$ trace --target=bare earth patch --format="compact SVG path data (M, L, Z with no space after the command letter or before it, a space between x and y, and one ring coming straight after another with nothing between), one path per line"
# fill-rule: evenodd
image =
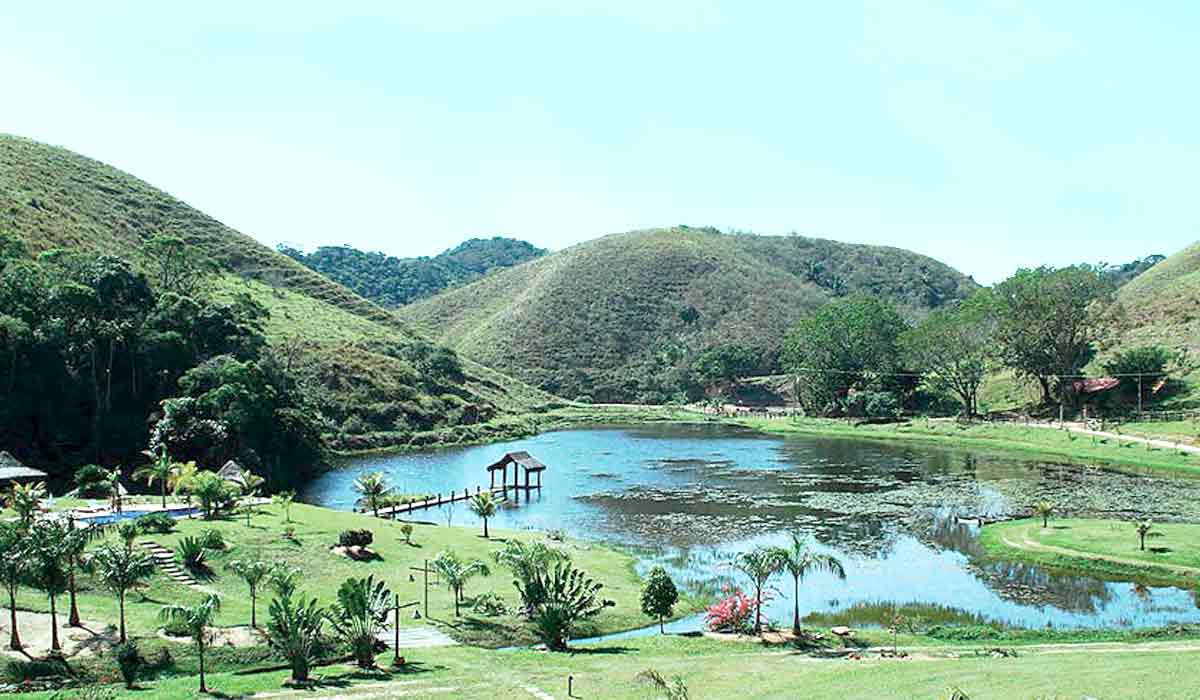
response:
M43 657L49 654L51 644L51 618L49 614L21 611L17 613L19 635L24 646L25 654L7 649L11 628L6 610L0 623L0 641L3 645L3 654L11 658L26 659L25 653L33 657ZM81 622L83 626L78 628L62 626L67 616L59 614L58 621L60 626L59 638L65 656L69 657L94 655L115 645L117 641L117 628L108 624L85 620Z

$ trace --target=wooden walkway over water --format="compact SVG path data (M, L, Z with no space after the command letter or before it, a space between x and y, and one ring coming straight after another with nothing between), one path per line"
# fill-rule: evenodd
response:
M441 507L442 505L468 501L476 494L483 490L481 486L477 486L474 492L466 488L462 492L453 491L447 495L439 493L426 499L415 501L379 509L379 518L395 518L400 514L405 514L430 508ZM525 490L527 495L530 491L540 490L540 486L515 486L510 484L505 486L490 487L489 491L503 500L507 500L509 490L518 491Z
M532 491L542 489L542 472L546 470L546 466L524 450L505 454L502 458L486 468L492 480L488 491L506 501L510 489L519 494L524 489L527 499ZM473 493L467 488L461 492L453 491L445 495L439 493L428 498L379 509L379 517L395 519L399 515L469 500L484 490L477 485ZM512 483L507 483L509 466L512 466ZM501 485L495 485L497 471L501 476ZM519 477L522 470L524 474L524 485L520 484ZM531 477L536 477L536 483L531 483Z

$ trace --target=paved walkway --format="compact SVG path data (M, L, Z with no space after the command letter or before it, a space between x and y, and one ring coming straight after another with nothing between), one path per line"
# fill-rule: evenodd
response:
M399 648L419 648L453 646L458 644L455 640L436 628L431 626L422 624L406 625L401 624ZM378 635L379 640L391 646L396 641L392 628Z
M1067 422L1065 425L1066 429L1073 433L1101 437L1126 442L1145 444L1163 449L1174 450L1196 454L1200 454L1200 446L1191 445L1187 443L1155 438L1149 438L1090 429L1085 424L1076 422ZM1043 422L1029 422L1028 426L1051 429L1062 429L1061 425L1056 422L1047 423Z

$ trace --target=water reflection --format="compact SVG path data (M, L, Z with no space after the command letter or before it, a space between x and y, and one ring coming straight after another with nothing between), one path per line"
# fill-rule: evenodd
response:
M776 439L729 427L696 425L656 425L633 428L561 431L503 444L402 455L375 456L349 460L343 469L322 476L301 495L304 500L346 510L354 506L353 480L367 471L384 470L400 491L451 491L487 483L486 466L508 450L527 449L548 465L543 492L505 504L493 522L496 527L564 530L575 536L603 540L633 549L643 569L658 563L672 571L680 584L695 592L715 594L736 580L726 563L737 553L759 544L783 543L789 531L799 531L846 562L847 581L822 573L806 579L799 601L803 612L831 613L883 602L949 606L994 621L1021 626L1094 627L1143 626L1200 620L1192 593L1172 588L1147 588L1055 574L1035 566L986 560L977 540L978 525L959 518L998 515L1018 511L1036 498L1051 498L1073 511L1114 516L1150 512L1190 513L1200 502L1200 485L1065 465L1047 464L959 450L840 439ZM773 618L790 618L792 581L780 578L769 610ZM452 514L455 525L474 523L464 507ZM444 525L447 514L433 510L421 517Z

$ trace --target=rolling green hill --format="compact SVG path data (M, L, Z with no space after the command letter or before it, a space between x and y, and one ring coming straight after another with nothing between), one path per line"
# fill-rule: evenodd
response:
M221 300L244 292L270 311L264 329L271 347L295 361L293 367L311 393L333 446L352 448L480 438L490 430L513 430L512 416L541 408L553 398L516 380L467 360L462 363L462 373L434 380L420 367L435 349L390 312L278 252L272 250L131 175L68 150L9 135L0 135L0 229L18 234L32 253L64 247L127 258L137 265L151 264L143 245L157 234L177 236L215 265L204 293Z
M370 300L387 307L399 306L431 296L448 288L474 280L492 271L512 266L540 256L547 252L524 241L501 237L487 239L471 239L434 257L399 258L376 252L364 252L348 246L322 246L310 254L285 246L280 246L280 251L309 268L321 273Z
M1177 398L1187 400L1197 393L1192 387L1200 385L1200 243L1196 243L1168 257L1131 281L1118 291L1117 300L1119 304L1113 329L1104 344L1106 350L1156 344L1169 348L1176 354L1177 376L1184 377L1189 390Z
M706 347L736 341L760 351L762 371L775 369L778 342L794 323L834 297L867 292L891 299L912 316L964 296L977 286L969 278L930 258L895 248L847 244L798 236L725 235L714 230L682 227L614 234L548 255L400 309L401 317L425 329L466 356L568 398L585 395L598 401L661 400L666 389L656 383L667 367Z

